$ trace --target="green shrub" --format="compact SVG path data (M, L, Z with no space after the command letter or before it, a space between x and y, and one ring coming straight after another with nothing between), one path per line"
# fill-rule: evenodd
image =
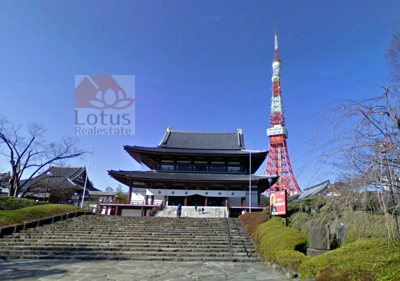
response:
M246 213L240 216L239 217L239 218L245 226L248 233L251 237L253 237L256 230L259 225L265 222L269 219L269 216L264 212L251 212L253 213L246 212Z
M46 204L46 205L33 206L19 209L17 210L0 210L0 226L20 223L24 223L25 221L34 219L42 217L51 216L51 215L65 213L69 211L79 210L80 208L75 206L67 205Z
M380 238L374 239L363 239L334 250L308 260L302 263L299 268L299 274L301 279L313 278L317 277L317 280L323 281L324 280L400 280L400 241L390 241L390 244L386 239Z
M319 210L325 206L328 200L319 196L312 196L314 197L306 198L300 201L299 206L300 210L307 213L312 214L319 212Z
M0 196L0 210L14 210L27 207L45 204L47 204L47 202L36 202L35 200L29 199L12 197L4 196Z
M278 253L285 250L294 250L302 252L306 252L307 243L307 239L305 235L297 229L285 226L284 220L278 217L274 217L269 221L262 224L258 227L255 233L254 237L257 243L257 249L262 257L266 260L273 262L278 263L277 256Z
M370 214L363 212L347 212L341 215L340 222L344 223L345 231L345 244L347 244L363 238L388 238L388 233L394 235L394 221L393 217L389 215L389 216Z
M289 218L289 226L292 227L299 229L297 230L302 230L303 225L307 222L311 220L314 217L310 215L307 213L299 212L294 214Z
M302 201L296 200L292 201L287 203L287 216L289 217L296 213L301 211L300 208L300 202Z
M302 263L309 258L303 253L293 250L284 250L276 253L275 260L276 263L280 265L290 269L293 271L297 271L301 263Z

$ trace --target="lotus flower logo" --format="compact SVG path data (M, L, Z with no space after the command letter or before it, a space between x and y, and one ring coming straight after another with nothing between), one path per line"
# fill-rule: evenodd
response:
M127 98L126 92L122 88L114 79L111 75L88 75L83 79L75 89L75 108L91 108L104 110L109 108L118 110L125 109L132 105L135 100L131 98Z

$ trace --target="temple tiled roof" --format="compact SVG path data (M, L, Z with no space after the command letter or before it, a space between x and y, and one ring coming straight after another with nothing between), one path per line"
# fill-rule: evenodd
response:
M255 173L264 160L268 152L265 150L254 150L250 151L245 149L243 133L239 128L237 132L229 133L188 132L182 131L173 131L168 127L161 141L157 147L131 146L127 145L123 147L137 162L143 163L152 170L157 169L160 162L163 157L171 158L180 157L206 157L210 159L214 159L218 158L222 160L235 158L233 161L240 161L248 163L251 153L251 159L252 173Z
M47 170L35 177L30 180L25 184L26 180L21 181L22 189L25 190L29 188L34 188L38 187L43 188L43 187L56 188L76 188L78 189L83 188L84 182L85 181L81 178L86 176L86 171L85 167L74 167L54 166L50 166ZM98 189L94 188L91 182L88 180L86 188L89 190L98 191Z
M246 156L244 155L249 155L250 151L248 150L238 150L234 149L230 150L204 149L192 149L186 148L182 149L178 148L160 147L154 147L132 146L127 145L123 147L128 151L137 151L148 152L163 153L170 154L168 153L181 154L196 154L211 155L215 154L222 155L236 155L240 156L241 155ZM259 155L265 157L268 151L264 150L255 150L250 152L255 156Z
M176 148L183 149L206 150L240 150L245 148L243 135L240 129L239 131L232 133L221 133L199 132L174 131L168 128L163 137L159 145L160 148Z
M329 187L330 183L330 181L328 180L323 182L308 188L304 189L302 193L296 198L302 200L303 199L311 197L316 195L320 193L324 190Z
M215 182L248 183L249 181L249 175L245 174L212 173L199 173L181 172L183 173L175 172L169 172L147 171L114 171L112 170L108 172L113 178L120 179L124 178L130 180L144 182L148 181L177 182L202 182L217 183ZM263 182L267 184L270 177L272 180L272 184L274 183L277 177L273 176L259 175L251 175L251 181L259 183Z

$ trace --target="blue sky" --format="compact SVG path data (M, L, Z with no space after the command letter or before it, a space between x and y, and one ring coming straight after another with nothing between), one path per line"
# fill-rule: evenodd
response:
M323 111L328 103L341 98L359 99L379 94L380 90L370 83L385 84L388 70L384 55L392 35L400 29L400 1L197 1L0 1L0 75L1 95L0 112L17 125L35 121L44 125L49 139L57 140L64 136L74 136L74 75L91 74L136 75L135 109L136 113L136 134L132 136L79 136L79 147L89 150L92 143L94 152L89 175L97 188L119 185L106 174L109 169L135 170L142 169L123 149L123 145L157 146L168 125L176 130L232 132L242 127L247 149L268 149L266 130L269 124L269 115L274 26L278 25L280 57L282 61L281 86L286 122L289 131L288 146L293 170L302 189L325 179L335 180L328 167L321 166L318 159L309 154L315 149L313 140L319 122L317 113ZM86 157L67 162L71 165L87 165ZM7 160L0 157L0 170L8 170Z

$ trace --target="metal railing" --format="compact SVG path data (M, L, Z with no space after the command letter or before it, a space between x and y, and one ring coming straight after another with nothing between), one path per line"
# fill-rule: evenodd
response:
M250 254L243 239L239 240L241 241L242 245L245 250L247 257L250 257ZM241 232L238 226L237 227L237 222L235 218L233 221L233 223L235 228L237 232L240 236L242 236Z
M264 203L261 203L257 204L251 204L251 207L255 207L264 208L268 207L269 205ZM240 204L230 204L230 207L233 208L248 208L249 206L248 204L244 206L243 206Z
M230 228L229 221L228 222L227 216L224 210L224 216L226 228L227 236L230 247L230 252L232 260L233 258L233 249L232 240L230 232Z

